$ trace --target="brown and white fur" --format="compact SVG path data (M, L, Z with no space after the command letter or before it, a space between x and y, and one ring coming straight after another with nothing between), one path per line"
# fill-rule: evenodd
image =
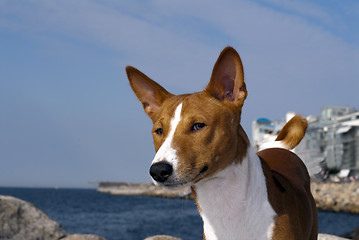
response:
M156 153L150 169L150 173L155 183L168 188L191 187L204 224L204 240L260 239L299 239L317 239L317 216L315 204L310 191L310 180L307 170L301 160L293 153L286 149L280 148L265 149L257 154L253 151L247 136L240 124L242 108L247 95L242 63L238 54L232 47L227 47L221 53L214 67L209 84L204 91L192 94L180 95L173 95L138 70L132 67L126 68L131 87L142 104L145 111L153 122L153 136ZM299 115L285 126L278 137L283 147L290 149L297 145L305 134L306 122Z

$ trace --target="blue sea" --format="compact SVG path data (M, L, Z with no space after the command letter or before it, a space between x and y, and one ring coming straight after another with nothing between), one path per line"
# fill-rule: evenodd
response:
M35 188L0 188L0 195L10 195L31 202L38 208L45 212L49 217L58 222L70 233L95 234L104 237L109 240L140 240L153 235L159 235L164 234L179 237L185 240L197 240L202 239L202 221L197 211L195 202L191 200L179 199L169 199L139 196L114 196L100 193L93 189L57 189ZM319 232L337 235L341 235L352 231L354 228L359 226L359 214L355 214L324 212L319 212Z

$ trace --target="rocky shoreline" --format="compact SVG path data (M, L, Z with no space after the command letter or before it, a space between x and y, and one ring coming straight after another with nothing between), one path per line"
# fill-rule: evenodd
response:
M58 223L49 218L46 214L32 205L32 204L17 198L9 196L0 196L0 239L27 240L53 240L57 239L68 240L106 240L103 238L95 235L83 234L68 234L66 230Z
M318 209L325 211L343 212L354 213L359 214L359 181L352 182L344 182L340 183L328 182L311 182L311 190L316 202Z
M40 210L34 207L32 204L17 198L9 196L0 196L0 240L6 239L21 240L25 239L28 240L99 240L107 240L104 238L96 235L88 234L70 234L58 223L49 218L47 215ZM164 235L159 235L146 238L145 240L181 240L180 238ZM324 234L318 234L318 240L340 240L345 238ZM354 236L352 239L359 239ZM359 232L357 228L356 232Z
M318 209L326 211L357 213L359 213L359 181L353 182L345 182L341 183L325 182L311 182L311 190L315 199ZM136 183L125 183L103 182L99 184L98 189L99 192L115 195L138 195L159 197L172 198L192 198L190 188L186 188L178 190L168 190L149 183L144 184Z

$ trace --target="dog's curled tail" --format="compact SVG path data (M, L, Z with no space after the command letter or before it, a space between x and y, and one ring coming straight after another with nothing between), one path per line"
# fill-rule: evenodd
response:
M279 141L282 146L287 149L290 150L297 146L303 138L305 134L308 125L307 120L300 115L296 115L289 121L288 121L279 133L275 141Z

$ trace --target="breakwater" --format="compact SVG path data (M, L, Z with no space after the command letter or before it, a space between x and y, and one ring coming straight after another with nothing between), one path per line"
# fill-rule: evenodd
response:
M161 187L156 186L151 183L136 183L114 182L100 182L97 191L103 193L114 195L135 196L151 196L155 197L176 198L192 198L191 194L191 190L189 187L180 189L173 190L169 190Z
M329 182L311 182L311 190L316 202L318 209L326 211L342 212L346 212L355 213L359 214L359 181L352 182L343 182L339 183Z
M311 190L316 202L318 209L326 211L359 213L359 180L354 182L335 183L331 182L311 182ZM127 183L105 182L101 182L98 187L97 191L104 193L115 195L137 195L172 198L192 198L190 188L185 188L177 190L168 190L154 185L150 183L143 184L139 183Z

